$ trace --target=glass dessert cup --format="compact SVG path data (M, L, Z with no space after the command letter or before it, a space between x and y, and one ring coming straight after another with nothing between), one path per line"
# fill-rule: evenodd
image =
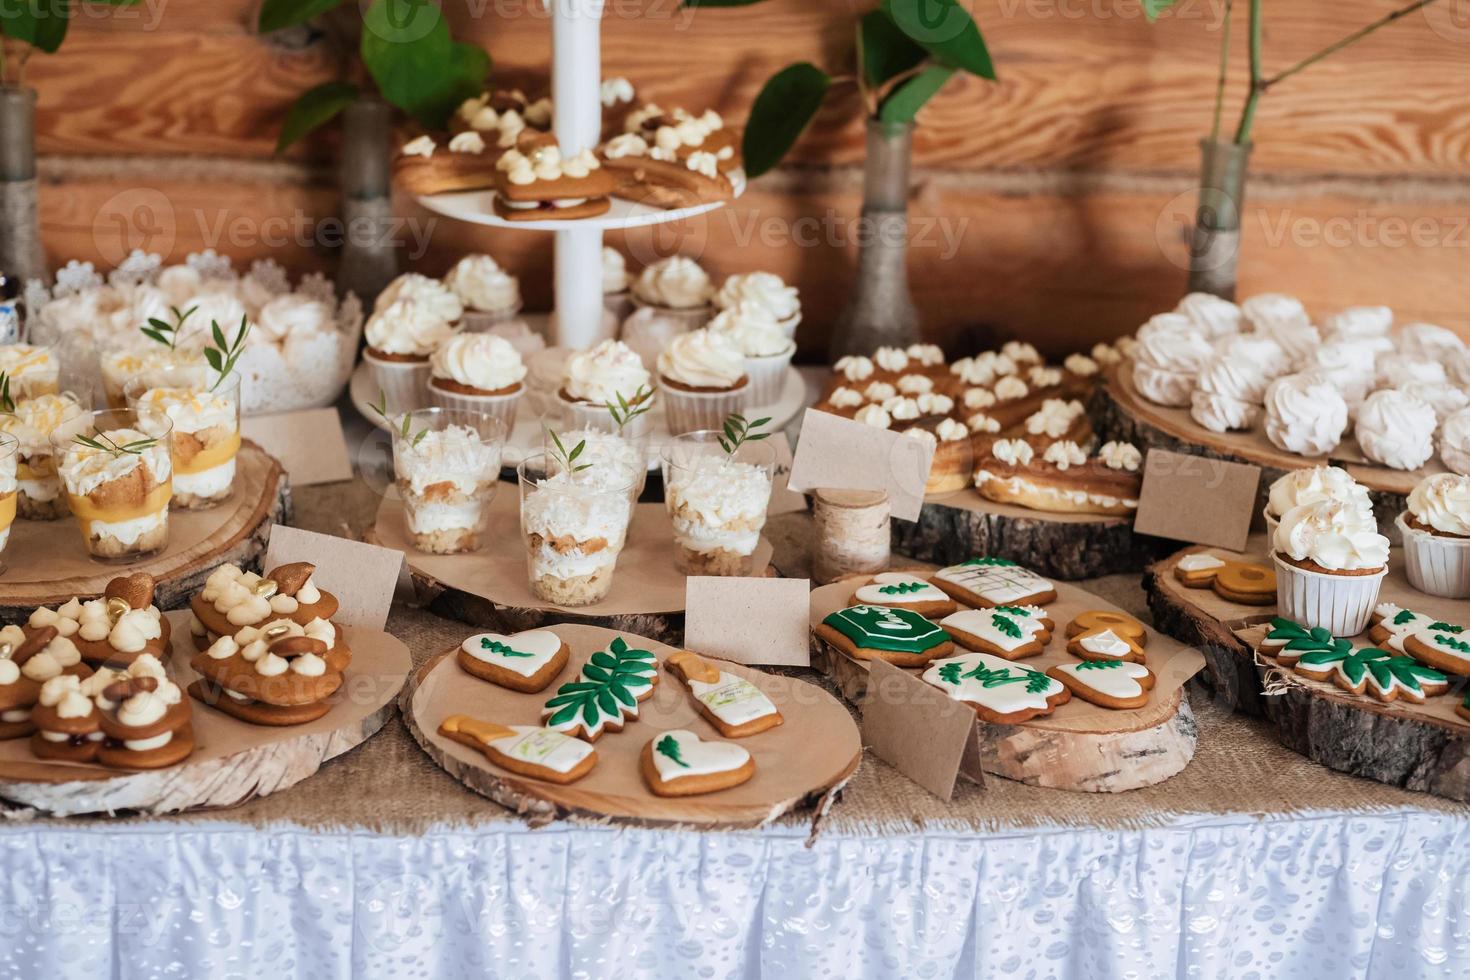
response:
M60 362L59 351L52 347L18 343L0 346L0 371L4 371L10 378L10 395L16 401L47 395L54 395L60 393Z
M241 378L234 372L215 382L207 367L164 367L147 371L128 381L124 394L144 433L159 438L167 430L174 471L172 507L185 510L207 509L226 502L233 493L238 452L240 447Z
M392 444L395 485L403 502L407 529L416 550L434 554L458 554L476 551L486 545L490 506L497 489L507 427L499 417L483 412L432 407L393 417Z
M776 460L775 450L765 441L744 442L731 455L720 445L721 431L703 430L676 436L665 448L661 456L666 506L673 525L676 568L685 575L712 576L746 576L752 572L753 559L767 515Z
M620 432L609 415L579 428L558 428L553 418L543 418L541 425L542 437L542 451L551 457L556 449L551 434L554 430L569 454L578 443L585 442L585 447L576 464L591 463L603 469L616 471L616 478L604 473L603 479L626 479L631 481L629 492L631 502L636 503L645 488L650 456L650 437L647 433L635 435L626 429Z
M537 599L563 607L587 606L604 599L610 590L617 559L625 543L632 512L631 481L610 469L600 474L597 464L575 473L554 456L539 452L526 458L517 469L521 495L521 525L526 546L530 590ZM573 466L582 466L580 459Z
M18 440L12 436L0 433L0 574L5 571L4 553L8 543L11 529L17 514L17 504L19 488L17 471L20 445Z
M169 347L144 340L104 350L99 359L100 374L106 403L109 408L120 409L127 407L126 390L129 382L143 373L173 368L208 369L201 350Z
M110 409L86 413L63 431L52 432L51 438L64 498L79 527L88 553L96 560L107 562L130 562L161 552L167 546L169 506L172 498L171 419L156 419L156 436L140 430L136 414L129 409Z
M28 398L18 402L15 413L0 415L0 431L14 437L18 442L16 474L18 483L17 511L20 519L35 521L59 520L69 514L62 490L50 437L53 432L74 430L85 410L82 403L74 394L62 393Z

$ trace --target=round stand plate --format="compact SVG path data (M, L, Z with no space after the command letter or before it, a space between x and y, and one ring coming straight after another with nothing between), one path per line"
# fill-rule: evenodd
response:
M757 768L754 777L742 785L714 793L680 798L657 797L648 790L639 772L639 757L646 743L664 731L683 728L706 740L723 738L696 710L684 684L663 668L653 695L639 705L639 715L618 732L609 731L594 743L600 759L588 775L569 785L556 785L502 770L479 752L437 734L445 717L458 713L502 724L539 725L542 706L561 684L574 679L586 659L621 635L630 646L652 651L661 661L677 649L627 632L564 623L553 628L571 649L569 665L541 693L516 693L464 673L451 650L417 671L400 698L401 713L410 732L433 760L466 786L539 824L567 815L611 818L649 824L681 824L708 827L764 826L792 809L814 805L842 787L858 768L863 753L859 733L846 708L829 694L806 682L722 661L719 669L747 678L773 701L785 718L782 725L744 738L730 740L751 752Z
M227 561L246 567L257 567L265 552L270 526L290 520L290 482L281 464L253 442L244 439L238 455L234 496L220 506L202 511L172 511L169 516L169 544L161 554L130 564L101 563L87 556L76 522L70 518L52 522L15 521L4 557L5 572L0 575L0 623L23 623L38 606L55 606L77 596L91 598L102 594L108 581L121 574L146 571L157 580L155 604L164 609L183 607L213 569Z
M1183 684L1204 665L1200 654L1154 632L1146 646L1147 665L1157 676L1148 704L1137 710L1116 711L1088 704L1075 696L1052 713L1017 725L985 724L978 726L982 768L988 773L1036 786L1086 792L1120 792L1158 783L1180 772L1193 757L1198 732ZM1043 653L1017 662L1040 671L1061 663L1080 661L1066 652L1065 625L1081 612L1095 610L1119 611L1094 595L1064 583L1056 584L1058 598L1045 608L1056 623L1053 638ZM853 658L825 641L813 630L810 638L813 664L829 675L847 700L860 705L867 690L868 662ZM844 607L865 578L834 583L814 590L811 597L811 624L815 628L826 616Z
M417 593L435 613L504 634L572 622L614 629L670 643L683 641L686 577L675 568L672 524L663 504L638 504L606 599L583 607L560 607L536 598L529 589L525 548L519 522L519 491L515 485L502 483L491 505L487 538L493 545L477 553L458 555L431 555L416 550L407 531L402 505L397 499L384 499L369 538L374 543L405 553ZM752 576L766 576L773 551L771 543L762 537L753 558Z
M1222 557L1259 561L1259 538L1241 555L1215 548L1188 548L1150 567L1144 585L1156 623L1175 638L1203 650L1207 663L1206 678L1219 697L1238 709L1266 717L1284 745L1329 768L1397 786L1470 802L1470 724L1454 712L1465 689L1426 699L1421 706L1401 699L1387 704L1347 692L1330 682L1308 679L1256 653L1255 647L1277 613L1275 607L1243 606L1221 598L1209 589L1188 589L1175 578L1174 568L1184 555L1204 550ZM1379 599L1428 615L1464 619L1465 602L1429 596L1412 589L1404 576L1401 555L1396 548L1391 554L1389 574L1384 580ZM1355 648L1373 645L1366 635L1353 639Z
M131 811L156 815L194 809L229 807L285 789L314 774L324 762L350 751L380 730L392 714L395 697L412 669L407 647L386 633L343 626L354 655L347 681L330 713L301 727L279 728L249 725L190 699L197 749L187 762L167 769L128 773L92 764L73 764L42 761L32 756L28 738L0 741L0 800L54 816ZM188 664L194 655L186 611L169 613L175 643L168 672L183 689L197 677Z

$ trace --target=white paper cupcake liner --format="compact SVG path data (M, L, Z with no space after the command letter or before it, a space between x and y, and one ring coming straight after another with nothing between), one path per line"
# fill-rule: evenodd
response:
M1470 539L1443 537L1409 526L1401 513L1394 521L1402 536L1407 578L1414 588L1426 594L1450 598L1470 598Z
M448 409L481 412L491 417L500 419L504 424L508 434L514 427L517 409L525 390L523 386L515 392L504 395L470 395L441 390L431 383L427 388L430 405Z
M385 396L388 414L397 414L425 407L428 403L428 384L431 374L431 367L428 359L418 362L407 362L379 360L369 352L364 352L364 360L369 366L373 383Z
M1322 627L1336 637L1354 637L1367 628L1373 610L1377 603L1382 580L1387 573L1387 568L1370 575L1337 575L1306 570L1284 561L1273 553L1272 557L1276 568L1278 609L1281 616L1310 628Z
M1269 557L1274 549L1274 540L1277 529L1279 525L1279 520L1271 514L1268 508L1263 508L1263 514L1266 530L1265 554Z
M737 389L725 392L690 392L669 388L661 388L669 431L673 436L701 430L720 430L728 416L733 413L743 412L747 406L750 383Z
M787 371L795 352L794 346L786 354L764 357L745 357L743 363L748 379L749 394L746 403L751 406L760 406L772 404L779 400L784 387Z

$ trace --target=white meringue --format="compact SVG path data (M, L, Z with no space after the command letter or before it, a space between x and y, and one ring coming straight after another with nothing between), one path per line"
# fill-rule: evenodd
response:
M1447 468L1462 475L1470 475L1470 408L1455 413L1445 419L1440 428L1440 442L1439 446L1441 459Z
M1358 414L1355 432L1360 448L1370 460L1396 469L1413 470L1423 465L1433 454L1433 435L1439 420L1429 404L1398 390L1387 389L1375 392L1365 400Z
M1376 382L1379 387L1395 388L1414 383L1442 383L1448 381L1444 365L1437 360L1416 354L1397 353L1380 356L1376 364Z
M1258 331L1271 332L1279 328L1292 328L1311 324L1310 318L1301 302L1294 297L1279 293L1260 293L1252 296L1241 303L1240 307L1244 320Z
M1280 377L1267 388L1265 399L1267 436L1274 445L1286 451L1311 456L1327 454L1339 443L1348 421L1348 408L1346 402L1334 386L1317 376L1298 374Z
M1404 354L1438 360L1450 355L1466 350L1466 344L1455 332L1437 325L1425 323L1413 323L1404 326L1391 336L1398 351Z
M1174 311L1188 318L1203 333L1210 339L1216 339L1239 333L1243 316L1240 307L1230 301L1209 293L1193 292L1182 298Z

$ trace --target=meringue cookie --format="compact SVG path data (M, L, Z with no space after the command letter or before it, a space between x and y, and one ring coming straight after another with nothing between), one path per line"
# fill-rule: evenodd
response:
M1227 396L1232 399L1258 405L1262 403L1265 391L1271 380L1256 361L1238 356L1216 354L1205 366L1199 375L1197 383L1199 389L1210 394Z
M1183 297L1174 311L1188 318L1203 333L1213 340L1238 333L1241 327L1242 315L1240 307L1230 301L1209 293L1193 292Z
M1378 532L1375 524L1350 505L1334 500L1299 505L1283 515L1273 538L1273 547L1279 553L1298 561L1311 561L1325 569L1336 571L1351 571L1382 568L1387 564L1390 542Z
M1446 467L1458 474L1470 475L1470 408L1455 413L1444 420L1440 430L1440 456Z
M1346 402L1334 386L1318 376L1298 374L1280 377L1267 388L1265 399L1267 436L1275 446L1286 451L1311 456L1327 454L1339 443L1348 421L1348 408Z
M1433 436L1438 420L1433 409L1429 404L1398 390L1386 389L1375 392L1365 400L1359 412L1355 432L1360 448L1370 460L1396 469L1413 470L1423 465L1434 454Z
M1148 337L1160 334L1187 334L1204 336L1203 332L1189 317L1177 312L1155 314L1139 328L1134 339L1135 344L1142 342Z
M1465 350L1467 345L1455 332L1443 327L1426 323L1413 323L1405 326L1392 335L1397 350L1404 354L1438 360Z
M1251 334L1238 334L1223 338L1215 343L1216 355L1244 360L1253 363L1269 381L1291 372L1292 366L1286 351L1274 340L1263 335Z
M1322 343L1318 329L1309 323L1284 323L1267 328L1261 328L1260 335L1273 341L1283 350L1294 370Z
M1379 387L1395 388L1414 383L1442 383L1447 381L1447 374L1443 365L1438 360L1415 354L1396 353L1384 355L1378 358L1376 366L1376 382Z
M1194 420L1210 431L1223 433L1228 431L1250 429L1260 411L1257 404L1197 388L1191 395L1191 415Z
M1441 423L1450 416L1470 406L1470 394L1457 385L1449 383L1415 382L1402 386L1399 390L1429 404L1434 410Z
M1311 324L1310 318L1301 302L1294 297L1279 293L1262 293L1251 296L1239 305L1244 319L1257 331L1271 332L1279 328L1292 328Z
M1135 360L1132 376L1135 387L1144 398L1156 404L1171 407L1182 407L1190 405L1197 378L1195 374L1158 368Z
M1376 375L1375 367L1376 353L1369 345L1357 340L1334 340L1323 344L1307 355L1303 368L1322 376L1338 387L1351 409L1363 401L1374 386Z
M1388 306L1357 306L1347 308L1329 315L1323 319L1322 326L1327 336L1348 340L1370 340L1387 337L1393 322L1393 312Z

